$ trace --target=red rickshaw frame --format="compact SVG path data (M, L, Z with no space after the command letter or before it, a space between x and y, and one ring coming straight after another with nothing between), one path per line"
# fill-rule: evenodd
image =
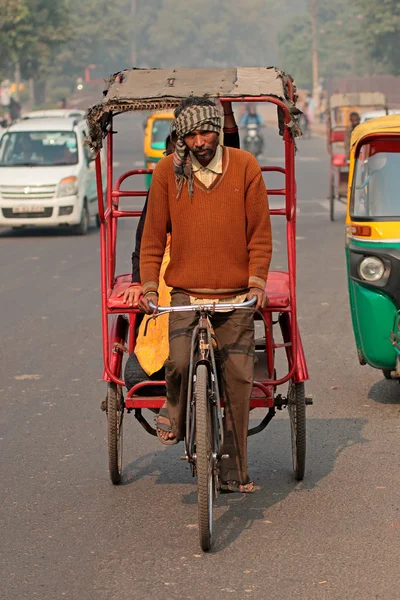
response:
M296 383L307 381L309 377L297 320L296 281L296 192L295 169L295 141L288 126L292 119L287 103L274 96L269 95L256 97L220 97L220 101L271 103L283 111L285 122L283 137L285 148L285 167L270 166L261 168L265 172L279 172L285 176L285 187L268 190L268 195L285 197L285 207L270 210L271 215L286 217L287 271L270 271L266 289L270 301L268 306L263 312L265 323L265 348L269 374L275 374L275 350L281 348L285 350L288 366L287 374L277 379L269 376L260 381L255 381L250 406L254 408L261 407L272 409L287 404L286 399L275 393L277 388L290 380ZM124 352L133 352L135 342L136 316L140 311L136 308L129 308L116 296L131 284L131 274L116 276L116 247L119 218L141 217L141 210L120 210L119 199L125 197L146 197L147 191L121 190L121 186L129 177L152 173L152 169L135 169L125 173L113 184L113 115L110 115L109 127L107 137L107 181L106 206L104 200L100 155L96 156L96 170L100 226L101 305L102 313L103 353L104 371L102 380L125 386L121 375ZM160 409L165 401L165 396L135 396L136 392L143 387L165 385L165 382L147 381L135 385L126 395L124 405L128 412L135 409L135 416L142 408ZM272 333L274 312L278 317L283 343L275 343ZM143 419L138 419L150 434L155 432ZM289 86L289 98L294 101L294 87Z

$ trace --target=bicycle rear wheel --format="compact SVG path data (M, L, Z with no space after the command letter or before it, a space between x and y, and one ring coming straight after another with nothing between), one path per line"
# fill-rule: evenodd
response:
M195 398L196 449L196 463L198 490L198 511L200 544L203 551L207 551L211 548L212 540L212 522L214 481L213 480L213 426L211 412L211 408L208 396L208 370L205 365L201 364L197 366L196 375L196 379L194 388Z
M290 420L293 468L296 480L300 481L304 478L306 458L306 414L305 391L304 382L295 382L291 381L289 385L288 398L288 408Z
M121 481L122 469L122 453L123 445L122 441L124 406L122 391L121 387L113 382L108 383L107 402L108 434L108 446L109 472L111 480L114 485L118 485Z

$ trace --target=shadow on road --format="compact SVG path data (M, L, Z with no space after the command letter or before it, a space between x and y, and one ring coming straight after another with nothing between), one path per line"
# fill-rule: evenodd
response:
M398 381L394 380L390 380L382 379L374 384L369 391L368 398L378 403L383 404L396 404L400 405L400 386Z
M291 451L288 419L277 419L270 427L270 432L260 434L249 441L249 452L248 461L250 474L262 488L255 495L242 495L234 494L220 495L216 504L218 513L225 507L223 514L216 518L214 525L215 539L213 552L220 552L235 542L245 530L251 528L256 521L263 522L267 517L266 512L276 504L280 503L292 493L310 493L327 476L334 470L336 461L342 452L354 446L369 443L362 433L366 419L311 419L307 420L308 432L307 467L304 481L300 484L294 480L291 468ZM171 461L177 462L183 451L183 444L177 446L155 454L149 453L130 463L124 471L123 485L129 485L147 476L156 476L155 484L178 484L193 482L188 468L182 470L178 464L171 470ZM192 490L183 496L182 503L188 505L195 505L197 501L197 491L194 485ZM256 438L262 439L262 447L257 443Z

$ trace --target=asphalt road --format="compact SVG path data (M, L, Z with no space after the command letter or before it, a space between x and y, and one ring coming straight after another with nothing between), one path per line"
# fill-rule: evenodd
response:
M106 418L99 408L106 391L102 380L99 278L99 238L94 226L85 238L72 237L65 231L0 232L1 364L0 476L1 480L1 559L0 598L9 600L38 599L114 600L247 598L277 600L395 600L399 599L400 505L399 481L400 429L400 385L385 381L379 372L358 364L350 321L345 274L343 221L330 223L326 198L328 187L328 162L322 138L300 141L297 163L299 200L298 229L298 275L299 321L311 377L306 390L314 395L314 406L308 409L308 460L305 481L297 485L292 476L288 414L280 414L263 433L249 439L249 468L262 490L253 496L221 496L215 512L215 548L206 556L198 548L196 488L186 464L178 460L183 447L165 448L142 430L131 415L124 420L124 484L114 488L109 481L107 467ZM115 171L120 172L142 161L141 118L120 117ZM128 271L135 225L130 221L121 225L119 271ZM285 241L283 221L274 221L274 266L283 268ZM266 164L281 163L282 146L274 130L267 129Z

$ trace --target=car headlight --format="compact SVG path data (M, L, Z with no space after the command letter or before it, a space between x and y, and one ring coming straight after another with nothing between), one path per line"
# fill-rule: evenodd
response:
M380 258L372 256L368 256L363 259L360 263L358 268L360 277L366 281L373 282L380 280L383 276L385 271L385 267L383 262Z
M77 179L74 175L61 180L58 186L58 191L57 196L60 197L76 195L77 191Z

